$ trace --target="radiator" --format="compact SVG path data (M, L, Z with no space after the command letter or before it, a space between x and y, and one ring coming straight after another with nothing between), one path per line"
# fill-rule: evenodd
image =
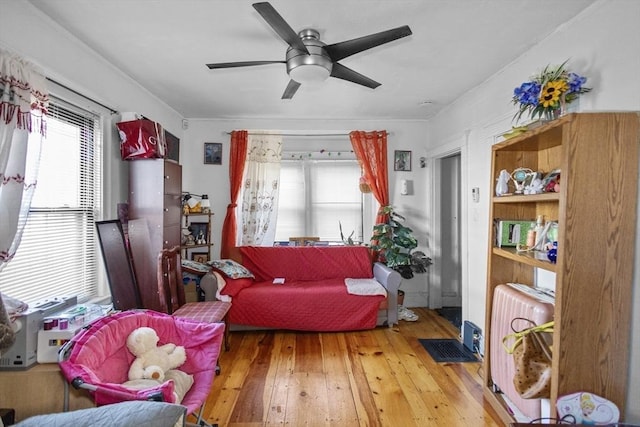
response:
M503 284L496 287L494 293L491 319L490 356L491 379L493 383L520 412L530 419L534 419L548 415L541 412L544 406L548 408L548 401L543 405L543 399L522 399L513 386L515 368L512 355L508 354L503 347L502 338L511 333L511 320L517 317L529 319L539 325L553 320L553 313L554 309L552 299L547 295L539 294L531 288L520 285ZM522 329L526 328L526 322L519 321L514 323L515 328Z

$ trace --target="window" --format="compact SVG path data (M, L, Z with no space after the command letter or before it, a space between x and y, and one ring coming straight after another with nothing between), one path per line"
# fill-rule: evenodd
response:
M359 189L360 166L356 160L282 160L276 235L276 241L288 241L291 236L317 236L324 241L341 241L339 227L341 223L345 240L353 232L352 240L364 242L363 224L364 210L364 198Z
M32 303L46 298L75 295L81 303L97 293L99 253L94 223L99 214L101 203L101 125L99 116L54 98L50 106L47 122L47 135L43 141L39 167L37 185L20 245L14 257L0 273L0 282L3 293L26 302ZM34 153L29 153L30 162Z

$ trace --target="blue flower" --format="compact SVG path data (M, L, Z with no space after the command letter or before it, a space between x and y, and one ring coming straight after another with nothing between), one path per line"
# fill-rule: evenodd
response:
M568 93L581 93L582 87L586 81L586 77L579 76L578 74L572 72L568 74L568 84L569 86Z
M534 82L525 82L519 87L514 89L514 102L526 105L531 105L536 106L538 103L541 87L540 83Z
M560 65L556 66L548 65L540 72L513 90L512 104L517 105L518 109L514 116L515 121L519 121L523 114L528 114L533 120L537 117L549 116L562 111L566 105L578 99L580 95L592 90L584 86L588 79L566 69L567 60Z

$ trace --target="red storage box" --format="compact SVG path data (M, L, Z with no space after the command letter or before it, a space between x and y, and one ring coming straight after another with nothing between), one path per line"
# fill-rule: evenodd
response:
M116 123L119 131L121 158L124 160L131 160L153 158L164 158L167 152L166 145L165 134L161 125L150 120L144 119L135 120Z

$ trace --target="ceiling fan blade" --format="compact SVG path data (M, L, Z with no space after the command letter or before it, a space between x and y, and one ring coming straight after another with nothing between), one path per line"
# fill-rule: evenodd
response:
M397 28L377 33L346 41L328 45L325 48L332 61L335 62L355 54L374 47L411 35L412 33L411 29L407 25Z
M300 83L297 82L293 80L290 80L281 98L282 99L292 99L292 98L300 86Z
M309 54L308 50L296 33L275 9L267 2L261 2L259 3L254 3L253 6L262 17L276 32L280 37L292 47L305 53Z
M219 63L205 64L210 69L216 69L231 68L251 66L265 65L269 64L280 63L286 63L286 61L245 61L243 62L235 62Z
M361 85L374 89L381 85L381 84L353 70L338 63L334 63L330 76L355 83Z

